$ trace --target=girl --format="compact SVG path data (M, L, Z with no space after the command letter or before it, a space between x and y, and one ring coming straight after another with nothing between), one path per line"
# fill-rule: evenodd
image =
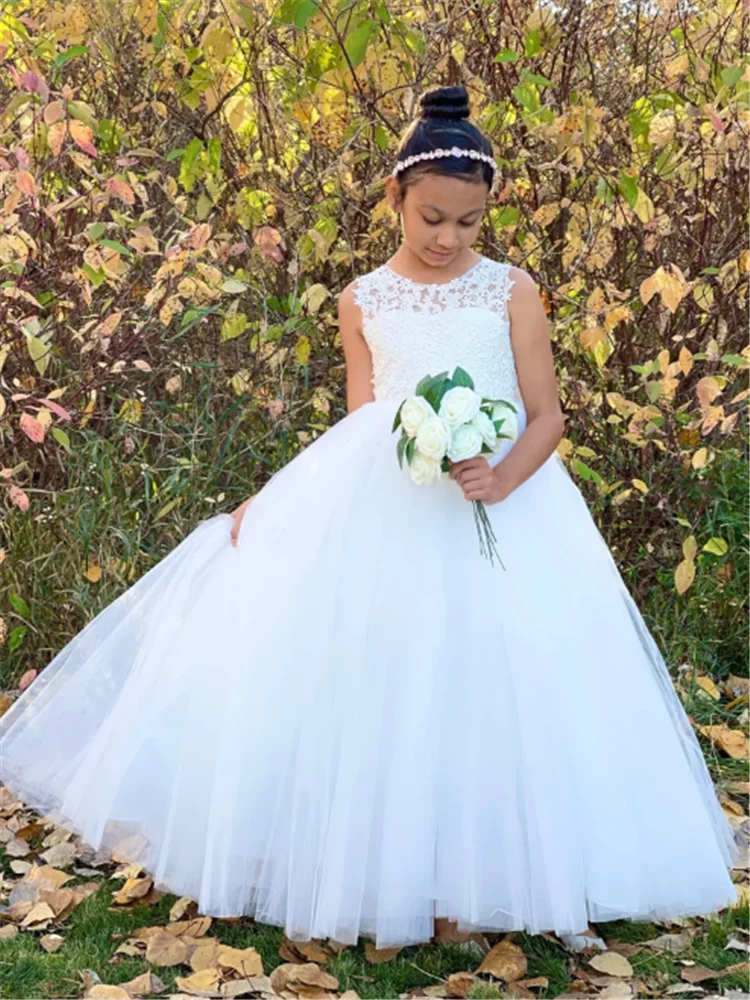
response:
M293 940L329 937L349 944L366 934L381 948L491 931L586 933L590 921L665 919L709 912L736 902L728 869L739 855L698 744L660 654L580 493L555 451L564 429L546 319L534 282L524 270L472 251L487 197L498 179L490 142L471 122L463 86L426 92L385 185L390 203L400 214L404 242L390 260L354 280L339 296L339 318L347 368L348 414L281 469L247 505L208 519L77 634L3 716L2 780L22 800L97 846L143 865L159 888L197 899L201 913L222 917L245 914L282 927ZM471 373L478 393L516 405L518 435L490 455L462 461L427 489L415 484L397 462L393 421L399 405L423 377L459 366ZM505 569L493 566L479 553L470 500L485 502Z

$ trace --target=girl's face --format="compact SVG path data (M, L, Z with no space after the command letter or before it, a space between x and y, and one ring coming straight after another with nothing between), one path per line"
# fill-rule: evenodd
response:
M429 266L448 266L476 241L488 192L487 184L482 179L474 182L438 174L425 174L414 184L401 192L397 178L390 177L385 180L390 206L400 213L403 237L410 250Z

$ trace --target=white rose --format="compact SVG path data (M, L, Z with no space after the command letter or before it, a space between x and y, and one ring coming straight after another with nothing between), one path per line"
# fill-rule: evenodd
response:
M493 448L496 441L496 433L494 425L488 414L485 411L481 410L470 422L470 426L474 426L480 433L484 442L488 447Z
M403 403L400 411L401 415L401 423L407 436L411 438L416 436L417 431L425 419L436 416L434 409L424 396L416 395L409 398Z
M492 420L504 419L499 432L507 437L497 439L497 446L492 450L496 450L501 446L503 441L509 439L515 439L518 433L517 418L517 414L508 407L501 403L495 403L493 407Z
M440 404L438 415L442 418L452 427L466 423L473 419L479 411L482 400L481 396L472 389L464 386L457 386L448 390L443 397Z
M433 416L426 419L420 424L416 436L416 448L425 456L439 462L445 455L451 440L451 429L439 416Z
M440 463L416 450L413 456L412 460L409 464L409 470L412 481L418 485L430 485L438 479L441 472Z
M482 436L480 432L471 422L455 428L452 433L450 446L448 450L448 457L451 461L456 462L475 457L481 452Z

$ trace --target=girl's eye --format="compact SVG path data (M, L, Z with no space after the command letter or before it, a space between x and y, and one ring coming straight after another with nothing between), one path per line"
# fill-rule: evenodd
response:
M438 225L439 221L430 220L422 218L429 225ZM468 223L463 222L458 223L464 227L470 227L476 224L473 222Z

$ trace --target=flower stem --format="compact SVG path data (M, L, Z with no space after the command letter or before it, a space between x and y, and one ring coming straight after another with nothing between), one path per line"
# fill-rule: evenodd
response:
M505 569L499 554L496 544L497 540L487 513L486 508L483 502L474 500L472 503L474 510L475 523L476 523L479 536L480 548L480 553L489 559L492 565L493 555L497 557L501 566Z

